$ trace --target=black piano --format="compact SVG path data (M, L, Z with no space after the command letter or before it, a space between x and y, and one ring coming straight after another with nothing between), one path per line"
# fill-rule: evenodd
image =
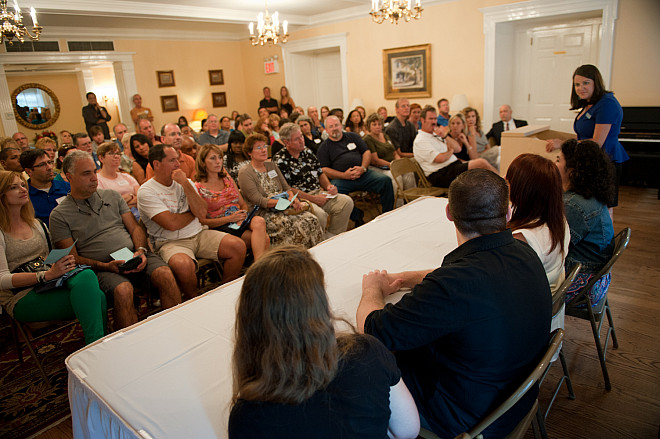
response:
M660 107L623 107L623 118L619 140L630 157L629 161L624 162L621 181L621 185L639 186L660 188Z

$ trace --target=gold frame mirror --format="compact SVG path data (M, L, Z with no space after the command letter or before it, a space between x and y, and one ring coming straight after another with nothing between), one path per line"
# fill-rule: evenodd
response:
M13 91L11 97L14 114L16 121L23 126L35 130L47 128L55 123L59 117L60 113L60 104L56 95L47 87L41 84L35 83L27 83L20 86ZM37 89L43 91L48 99L45 99L43 94L35 91L31 94L38 97L46 105L19 105L19 95L24 94L22 101L27 104L30 104L26 99L30 93L26 93L31 89Z

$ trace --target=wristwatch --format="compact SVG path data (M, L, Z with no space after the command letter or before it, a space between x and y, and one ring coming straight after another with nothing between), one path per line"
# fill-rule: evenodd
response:
M361 167L365 173L367 172L367 168L363 166L361 166Z

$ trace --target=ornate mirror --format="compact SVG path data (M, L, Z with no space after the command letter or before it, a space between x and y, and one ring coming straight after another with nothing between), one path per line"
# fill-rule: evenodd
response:
M36 83L27 83L14 90L12 94L12 104L16 121L20 124L28 128L35 129L43 129L48 127L55 123L59 116L60 112L60 106L59 101L54 93L46 86Z

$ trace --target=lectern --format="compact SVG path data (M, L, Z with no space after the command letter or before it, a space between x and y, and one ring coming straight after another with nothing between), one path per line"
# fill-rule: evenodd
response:
M577 137L575 134L551 130L548 125L528 125L511 130L502 132L501 145L500 172L501 176L505 176L511 162L519 155L525 153L532 153L540 155L549 159L554 162L558 154L558 150L548 153L546 150L546 141L550 139L558 139L565 140Z

